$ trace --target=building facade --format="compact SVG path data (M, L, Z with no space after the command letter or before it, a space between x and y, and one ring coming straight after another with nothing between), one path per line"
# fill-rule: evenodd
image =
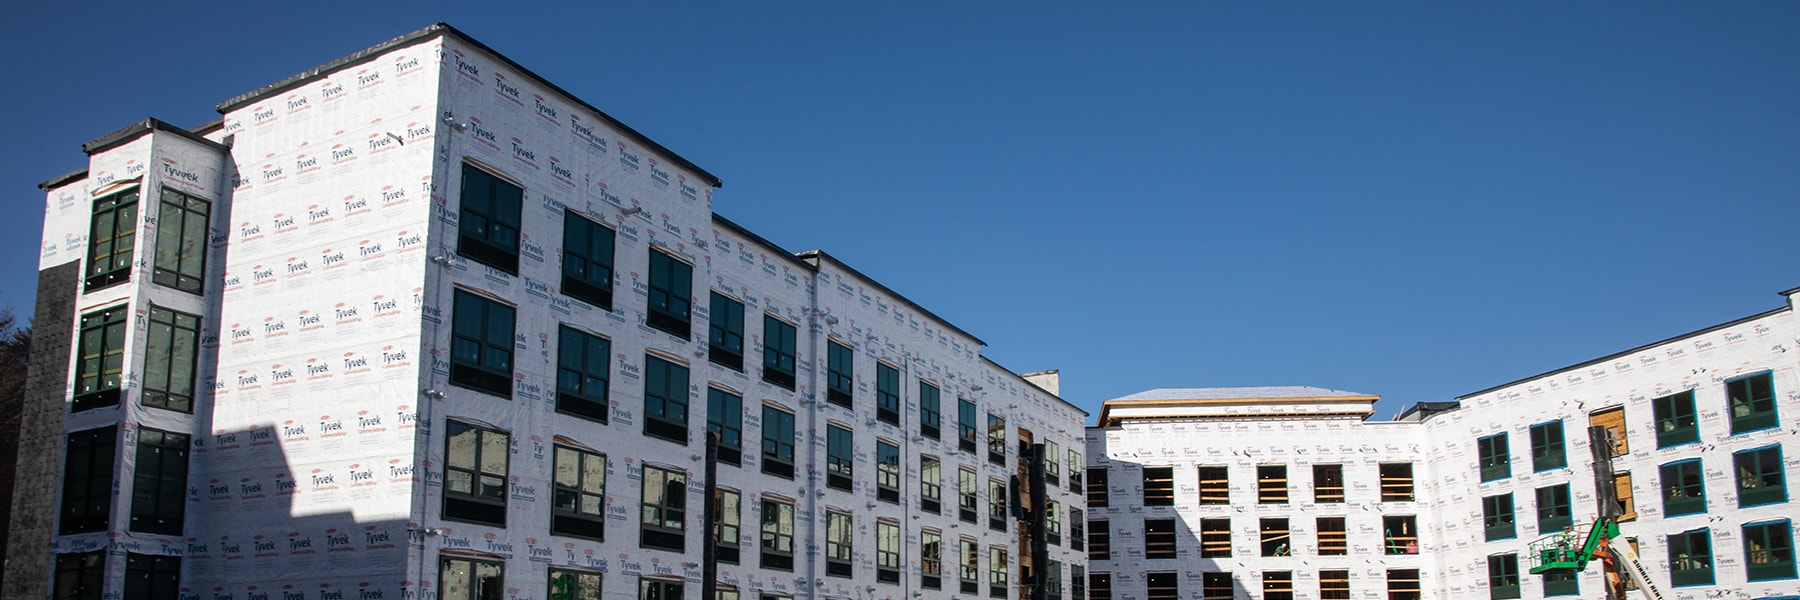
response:
M1081 506L1082 411L1054 395L1054 373L1026 379L981 356L982 341L821 251L792 254L713 212L716 177L456 30L440 23L219 104L220 121L190 130L150 119L85 145L88 168L48 182L37 328L49 334L35 350L21 476L42 483L19 495L4 591L11 598L443 598L697 598L712 584L717 598L1063 598L1084 556L1059 538Z

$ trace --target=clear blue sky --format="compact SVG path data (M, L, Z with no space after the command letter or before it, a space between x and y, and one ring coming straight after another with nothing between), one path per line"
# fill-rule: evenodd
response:
M985 352L1012 370L1062 369L1065 398L1094 411L1101 400L1155 387L1314 385L1383 395L1382 417L1412 402L1437 401L1779 306L1778 291L1800 285L1800 3L1422 3L578 2L237 2L207 6L48 2L11 4L0 30L9 83L0 99L12 138L0 150L0 185L17 211L0 223L0 303L30 312L43 197L35 184L86 164L78 145L148 115L189 127L215 118L214 103L439 20L453 24L724 178L715 209L793 251L821 247L993 344Z

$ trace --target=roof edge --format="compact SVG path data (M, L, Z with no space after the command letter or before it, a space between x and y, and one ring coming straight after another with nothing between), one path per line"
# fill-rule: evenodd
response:
M902 303L950 329L972 340L980 346L987 346L987 343L974 335L927 309L882 283L820 249L814 249L796 254L801 260L821 260L828 261L867 282Z
M166 131L223 152L230 151L227 146L206 138L186 129L178 127L155 118L147 118L83 144L82 149L88 155L99 153L129 142L154 131Z
M1024 379L1022 375L1007 368L995 361L984 355L979 356L982 361L1012 376L1021 382L1028 385L1076 410L1082 414L1085 422L1085 418L1090 415L1086 410L1063 398L1058 394L1054 394Z
M84 179L88 176L90 170L86 167L81 168L50 179L38 184L39 189L47 192L52 189L64 186L72 182Z
M723 227L773 251L778 256L810 271L817 272L817 266L799 258L793 253L789 251L714 211L711 216L714 223Z

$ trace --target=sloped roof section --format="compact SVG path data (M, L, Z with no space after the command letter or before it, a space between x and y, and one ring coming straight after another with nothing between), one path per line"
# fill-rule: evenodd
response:
M1110 401L1167 400L1219 400L1242 399L1283 399L1296 398L1365 397L1373 395L1355 392L1308 386L1263 386L1259 387L1187 388L1160 388L1145 391L1114 399Z

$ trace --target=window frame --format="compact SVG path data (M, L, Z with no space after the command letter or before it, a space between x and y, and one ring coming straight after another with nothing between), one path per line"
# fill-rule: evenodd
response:
M1516 508L1511 491L1495 495L1482 497L1484 541L1493 541L1517 538Z
M140 426L136 434L136 458L133 471L132 497L128 530L132 532L181 536L184 530L190 463L191 437L187 434L159 430Z
M559 413L603 423L609 423L611 364L611 341L604 337L563 324L558 324L557 384L555 410Z
M1380 501L1385 502L1410 502L1415 501L1415 485L1413 463L1379 463L1378 468L1378 474L1380 486Z
M648 436L676 443L685 446L689 443L689 391L691 372L687 365L662 358L653 354L646 354L644 372L644 420L643 433ZM656 385L660 380L661 386Z
M739 372L743 370L744 349L745 305L738 300L713 290L709 292L708 337L708 361Z
M63 475L61 483L61 503L58 519L58 535L64 535L105 531L109 529L118 449L118 427L114 425L71 432L65 436Z
M791 480L794 478L795 454L795 413L764 403L761 424L762 441L761 462L761 472L772 475Z
M855 353L852 347L833 338L828 340L827 365L827 402L846 408L853 408L855 381Z
M898 504L900 499L901 466L899 445L891 441L877 438L876 447L876 484L878 500L893 504Z
M1560 419L1530 426L1529 435L1532 447L1533 471L1538 472L1567 467L1566 442L1564 427Z
M1748 581L1767 581L1797 578L1793 539L1793 526L1788 519L1746 523L1742 528L1746 577ZM1759 549L1751 546L1756 540L1763 544Z
M1681 587L1713 585L1715 581L1711 534L1709 528L1700 528L1667 535L1666 542L1671 587ZM1695 552L1696 545L1704 546L1700 552Z
M1498 554L1487 556L1489 594L1490 600L1506 600L1517 599L1521 597L1521 590L1519 568L1517 554Z
M959 449L964 452L976 453L978 444L978 430L976 420L978 409L974 402L966 398L958 397L958 435Z
M742 529L742 493L738 490L720 487L716 490L718 494L718 525L715 539L711 541L715 549L715 556L718 561L729 564L740 564L741 557L740 552Z
M1784 466L1782 448L1780 444L1766 446L1742 450L1733 453L1733 468L1738 504L1739 508L1787 502Z
M210 241L210 201L165 187L160 190L156 242L152 264L152 283L197 295L203 294L206 277L205 265ZM167 268L171 260L174 268Z
M793 572L794 536L794 502L764 496L760 512L761 532L759 567Z
M849 426L833 422L827 424L827 459L826 463L827 487L847 492L853 491L854 473L854 432Z
M51 589L52 597L61 600L102 600L106 581L105 571L107 562L105 549L98 549L87 552L54 553Z
M548 568L548 581L546 589L547 600L597 600L602 597L604 578L604 572L555 566ZM558 582L561 575L562 581Z
M647 300L645 318L645 325L684 340L691 340L693 265L652 245L648 260L648 276L645 283Z
M472 600L504 600L505 580L505 564L499 561L485 560L462 555L440 555L440 565L438 583L440 598L448 597L455 588L451 585L453 565L461 563L467 565L464 581L469 593L466 597ZM491 576L485 575L485 569L491 569L496 575Z
M1176 531L1176 519L1171 518L1163 519L1144 519L1142 523L1144 528L1143 539L1144 558L1148 560L1169 559L1177 559L1178 547Z
M1421 550L1418 543L1419 532L1416 515L1384 515L1382 518L1384 555L1419 555ZM1397 534L1393 533L1396 525L1400 525L1401 532Z
M553 444L551 489L552 493L550 534L605 541L605 525L608 500L606 485L608 459L605 454L565 444ZM564 458L572 458L577 464L571 469L565 470ZM573 485L566 481L565 472L573 476ZM598 461L598 471L593 470L590 461ZM590 480L597 474L598 478L597 489Z
M1726 395L1728 399L1727 410L1729 417L1731 434L1736 435L1779 427L1779 404L1776 400L1772 371L1762 371L1725 380Z
M1568 529L1574 525L1572 513L1572 494L1568 483L1554 485L1536 488L1534 505L1537 515L1539 533L1546 534Z
M742 463L743 417L743 401L742 396L716 386L708 386L707 430L709 434L718 433L720 438L716 448L716 458L722 464L740 467Z
M512 180L468 161L464 161L459 186L459 215L456 254L516 277L519 273L520 240L523 236L521 224L524 188ZM480 190L471 188L471 183L485 181L489 187L484 197L476 197Z
M1656 435L1658 449L1699 442L1698 414L1696 408L1694 391L1690 389L1676 393L1652 399L1653 422Z
M648 577L640 575L637 596L638 600L683 600L685 592L685 581L677 579L669 579L657 577Z
M449 381L454 385L509 399L513 396L517 307L460 287L453 292L453 321L451 329L451 353ZM498 334L504 323L505 340L491 337ZM469 349L474 351L473 359L468 356ZM472 326L476 331L465 331Z
M1173 479L1173 466L1145 466L1141 468L1142 484L1142 491L1141 504L1146 507L1157 506L1175 506L1175 485Z
M475 423L456 419L446 419L443 497L440 514L442 519L504 527L507 521L510 466L510 433ZM468 453L471 464L458 464L455 447L459 434L473 431L472 443ZM493 451L489 436L500 436L497 448L501 455L500 472L490 472L486 454ZM467 476L469 489L462 491L452 489L453 480L459 473Z
M1342 464L1333 463L1329 464L1312 464L1314 495L1314 503L1321 503L1340 504L1346 502ZM1229 504L1228 500L1222 503L1214 502L1216 504ZM1215 467L1219 469L1226 469L1226 467ZM1203 480L1203 491L1205 484Z
M1087 533L1087 555L1090 560L1111 560L1111 540L1110 519L1095 519L1089 525Z
M1508 432L1501 432L1496 434L1480 437L1476 440L1477 448L1478 472L1482 483L1506 479L1511 477L1511 464Z
M921 587L925 589L938 590L942 589L943 534L941 530L932 528L921 529L920 538L920 559Z
M920 488L921 510L933 514L941 514L943 481L942 476L942 461L939 457L932 455L920 455Z
M878 421L892 425L899 425L901 405L898 368L883 361L877 361L876 366L877 377L876 388L876 416Z
M1315 536L1317 540L1316 552L1321 556L1347 556L1349 552L1347 518L1343 516L1317 516L1315 520Z
M794 390L796 385L797 353L797 326L772 313L764 312L763 341L762 380L788 390Z
M1233 556L1233 533L1231 529L1231 518L1227 517L1201 518L1200 545L1200 558L1229 558Z
M1700 460L1696 458L1665 463L1659 466L1659 480L1662 488L1663 506L1663 514L1664 518L1692 514L1701 514L1707 512L1704 473Z
M925 438L939 441L941 428L941 391L936 385L924 380L919 380L919 419L920 435Z
M876 523L876 553L877 583L900 584L900 527L897 521L886 518L879 518Z
M120 304L83 313L80 317L75 356L74 392L70 412L81 412L92 409L118 405L122 392L126 343L129 332L129 304Z
M686 502L689 474L684 470L652 464L643 464L640 483L639 538L637 547L685 553L686 521L688 509ZM653 476L657 484L652 487Z
M124 559L124 573L123 581L126 588L123 597L130 600L177 600L182 597L181 570L182 557L178 556L144 554L126 551Z
M849 512L829 508L826 512L825 550L824 557L826 565L825 572L828 577L849 578L853 576L853 563L855 552L854 535L855 531L854 518Z
M987 413L988 423L987 455L990 463L999 466L1005 466L1008 443L1008 436L1006 432L1006 419L994 413Z
M143 390L139 401L144 406L192 414L197 393L195 386L200 344L201 317L172 310L151 304L148 313Z
M562 294L609 312L613 310L616 251L616 232L612 227L565 207L559 288ZM586 249L578 246L582 239L587 240Z
M1288 472L1287 465L1283 464L1275 465L1257 465L1257 478L1258 504L1288 504L1290 500L1290 493L1287 476Z
M996 531L1007 531L1008 509L1007 487L1005 481L999 478L990 477L988 481L989 509L988 529Z
M141 190L138 184L134 183L123 188L92 199L90 215L90 224L83 276L84 294L127 282L133 265L140 218L139 210ZM103 221L109 231L105 236L101 233Z

